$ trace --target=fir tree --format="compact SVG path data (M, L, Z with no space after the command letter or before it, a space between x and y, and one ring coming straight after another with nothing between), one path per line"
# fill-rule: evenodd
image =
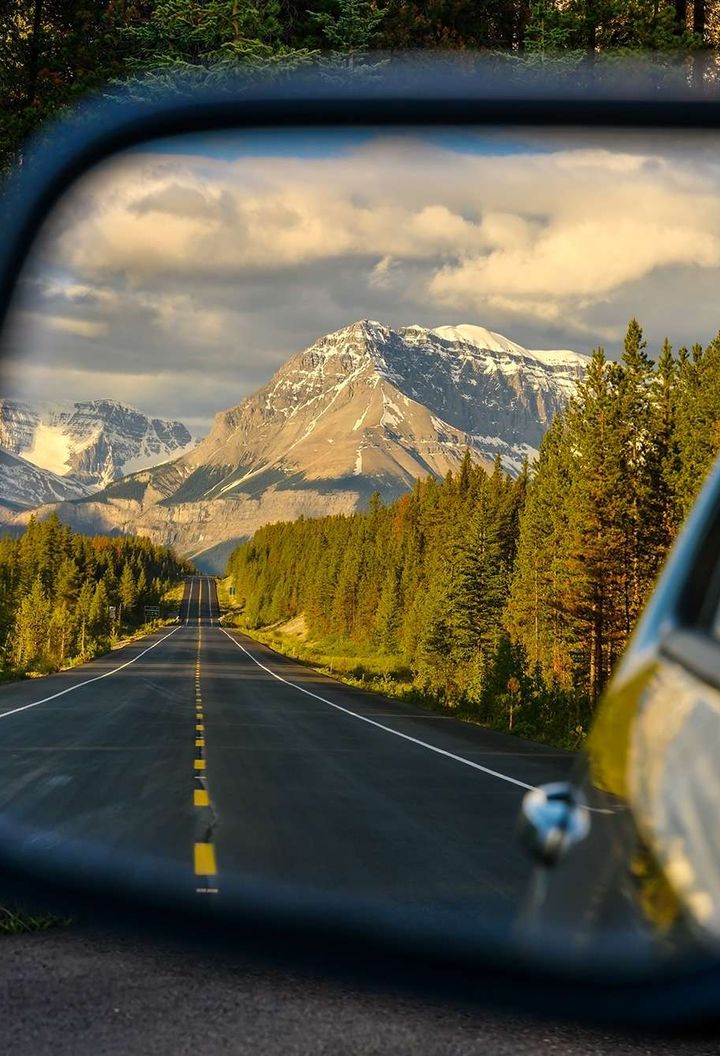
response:
M122 607L123 617L126 620L131 618L138 600L137 587L130 563L124 563L120 578L118 595Z

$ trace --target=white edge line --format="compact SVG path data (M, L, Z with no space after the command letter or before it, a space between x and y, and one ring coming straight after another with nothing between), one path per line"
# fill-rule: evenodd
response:
M291 682L274 672L259 661L224 628L220 626L220 630L259 667L279 681L344 713L391 734L491 776L529 791L536 787L428 743L396 730L333 702L295 683Z
M72 686L42 699L0 714L0 720L29 709L48 702L93 683L111 676L133 664L147 653L158 646L177 631L183 625L178 625L156 642L125 663L116 668Z
M528 791L534 790L537 786L531 785L502 773L396 730L333 702L307 689L280 676L264 665L224 628L218 624L220 630L259 667L279 681L335 709L366 723L442 756ZM611 815L617 812L609 809L587 806L587 810L592 813Z

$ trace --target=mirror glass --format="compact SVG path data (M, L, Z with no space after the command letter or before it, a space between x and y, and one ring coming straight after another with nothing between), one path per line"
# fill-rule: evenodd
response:
M22 278L4 335L0 411L0 818L7 832L56 854L111 854L119 877L169 870L178 889L217 903L238 884L278 885L317 897L444 914L468 932L489 922L521 941L541 922L571 930L579 945L598 935L628 934L667 951L713 940L715 823L697 828L701 799L684 804L681 820L653 822L665 748L647 734L661 715L672 738L682 672L656 672L623 696L592 731L597 703L720 443L718 275L720 263L720 160L714 135L567 130L457 128L213 133L148 143L98 166L67 194L47 222ZM684 685L709 700L699 741L685 729L685 749L700 758L717 737L718 700L709 689ZM518 818L525 793L572 778L575 796L538 794L539 813L518 837ZM634 721L647 696L653 716ZM536 866L525 843L552 863Z

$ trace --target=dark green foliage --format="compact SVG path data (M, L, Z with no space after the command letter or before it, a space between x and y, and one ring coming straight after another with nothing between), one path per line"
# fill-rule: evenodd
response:
M333 51L352 57L359 53L367 52L377 37L379 26L385 14L384 10L379 10L371 0L336 0L334 12L310 12L311 17L321 30L324 39Z
M677 391L677 445L678 449L677 496L683 515L687 514L697 492L700 482L704 479L720 448L720 333L705 350L696 345L689 356L685 350L681 350Z
M461 702L478 702L504 640L503 611L509 586L520 505L526 486L525 477L513 482L497 464L490 474L467 459L457 474L440 483L431 478L417 483L412 493L385 507L376 496L365 513L270 525L258 531L251 542L242 545L232 554L229 565L249 626L258 627L304 614L313 634L343 639L363 648L395 655L413 672L417 685L437 700L454 706Z
M659 3L655 0L569 0L560 4L549 0L534 0L530 4L528 21L525 30L525 48L537 57L576 59L599 55L605 57L625 52L674 53L695 49L702 46L702 29L699 25L697 35L690 31L686 20L678 21L675 3Z
M139 537L88 537L73 532L54 515L41 522L31 520L25 532L18 539L0 538L0 677L52 671L79 659L88 659L107 649L114 637L141 624L144 604L158 604L163 593L191 568L186 562L179 561L171 550Z
M104 85L110 78L123 73L123 60L118 45L114 4L109 0L0 0L0 175L18 156L21 143L27 135L36 131L44 121L76 101L85 93Z
M120 83L137 98L146 99L157 89L191 90L200 85L220 86L230 72L234 89L260 74L278 76L328 52L352 70L375 65L364 58L370 48L402 52L413 50L451 50L492 56L502 73L560 59L572 78L583 61L591 59L592 77L616 80L616 55L642 52L683 54L718 45L720 0L545 0L386 0L379 4L374 0L0 0L0 175L22 160L23 140L88 92L117 93ZM653 68L650 79L695 80L703 75L700 61Z
M648 356L641 326L633 318L628 327L621 363L608 362L601 347L595 350L586 376L563 414L558 416L545 436L536 465L512 481L497 462L490 473L473 464L468 452L456 474L418 482L411 493L385 508L375 498L366 513L269 525L233 552L229 565L249 628L256 628L304 615L310 639L347 643L348 653L385 656L389 667L411 669L414 697L494 726L574 747L589 727L593 706L626 643L687 508L720 448L720 339L675 358L666 340L656 366Z
M602 689L635 624L682 520L720 449L720 341L717 337L705 350L696 345L691 356L682 348L677 361L665 340L656 365L648 358L640 325L634 319L629 324L621 364L608 363L597 349L587 376L563 415L558 417L544 439L522 516L517 561L505 619L513 640L524 648L529 664L547 684L594 700Z

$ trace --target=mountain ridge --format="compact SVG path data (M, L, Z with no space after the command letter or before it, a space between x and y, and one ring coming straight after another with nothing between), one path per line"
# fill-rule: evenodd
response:
M324 336L294 355L262 386L239 403L215 416L209 435L188 452L161 465L126 476L94 494L60 505L59 512L74 525L94 530L143 532L193 557L226 549L268 521L349 512L362 506L375 490L388 500L411 488L416 479L432 474L439 478L458 467L467 448L475 460L489 469L498 454L509 472L519 473L524 462L532 459L554 414L564 406L585 369L587 357L569 350L530 351L497 333L465 324L433 330L415 325L393 329L373 320L361 320Z
M68 403L43 402L35 405L13 399L0 399L0 447L42 470L82 486L83 490L90 491L103 488L114 480L137 470L157 464L190 448L194 441L188 429L179 421L151 417L126 403L110 399L98 399Z

